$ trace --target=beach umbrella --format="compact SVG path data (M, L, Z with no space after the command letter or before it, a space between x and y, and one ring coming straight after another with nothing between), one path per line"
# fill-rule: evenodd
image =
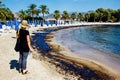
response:
M35 19L34 24L36 28L37 26L37 21Z
M37 24L38 26L39 24L39 20L36 20Z
M63 23L62 19L61 21L60 19L60 25L64 24Z
M11 22L10 21L6 21L5 26L6 24L7 29L13 28L11 26Z
M14 25L12 20L9 21L10 23L11 28L13 28L13 24Z
M58 20L55 22L56 26L58 25Z
M14 20L15 30L17 31L19 29L19 25L20 23L16 20Z
M49 25L49 21L47 21L45 22L48 27Z
M10 25L10 21L8 21L8 26L11 27Z
M0 29L2 29L2 25L0 21Z
M52 21L50 22L51 26L53 26L53 22Z
M41 25L41 20L39 23L40 27Z
M58 23L60 26L61 23L59 19Z
M28 24L31 25L32 25L31 21L28 19Z
M39 25L39 20L37 20L37 25Z
M66 21L64 21L64 26L66 23Z
M47 21L47 26L49 26L49 21Z
M10 26L8 24L8 21L6 21L5 24L6 26Z
M43 26L43 21L40 21L40 25Z

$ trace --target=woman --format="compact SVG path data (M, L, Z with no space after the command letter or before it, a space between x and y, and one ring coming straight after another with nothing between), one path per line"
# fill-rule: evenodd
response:
M29 26L27 21L25 20L23 20L20 26L22 27L17 31L17 36L20 40L20 45L19 58L19 73L23 72L21 73L23 74L27 74L28 72L26 69L27 62L27 58L30 50L32 53L34 51L32 47L31 46L30 39L30 35L28 30L26 30Z

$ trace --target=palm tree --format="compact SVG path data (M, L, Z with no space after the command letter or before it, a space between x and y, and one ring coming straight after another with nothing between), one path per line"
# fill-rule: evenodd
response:
M56 19L56 23L57 25L57 21L60 17L60 11L59 10L55 10L54 13L54 18Z
M5 15L5 9L3 8L4 4L3 5L1 0L0 1L0 19L1 21L6 20L6 15L5 17L6 13Z
M69 15L67 11L63 11L62 18L66 20L69 19Z
M9 8L6 8L7 16L8 14L7 19L9 20L13 20L14 18L14 16L12 12Z
M82 13L78 13L77 18L78 16L79 21L83 20L83 16Z
M71 15L72 20L74 21L76 18L76 13L74 11Z
M28 16L25 10L21 10L20 12L19 10L19 17L22 19L26 19Z
M40 8L40 11L43 15L43 19L44 21L44 16L45 14L49 14L49 10L46 5L42 5L38 8Z
M0 9L0 19L1 21L6 19L5 15L5 11L1 8Z
M109 21L110 19L111 14L110 13L108 10L104 10L103 16L104 20L105 21Z
M91 15L89 16L93 19L94 23L95 21L98 17L98 13L97 12L93 12L89 14Z
M104 15L103 16L104 10L103 8L99 8L95 11L98 13L99 21L101 22Z
M10 10L9 8L5 8L5 5L1 3L3 2L0 0L0 20L4 22L7 20L11 20L14 19L14 15L13 14Z
M38 18L39 16L40 10L38 9L37 8L36 15Z
M118 21L120 21L120 9L118 9L115 13L117 20Z
M57 21L60 17L60 11L59 10L55 10L54 13L54 17Z
M0 20L4 22L4 21L9 20L10 20L14 19L14 15L12 13L9 9L10 8L0 8Z
M86 20L87 18L87 23L89 18L90 18L90 14L88 13L86 14L85 15Z
M34 16L38 14L38 10L36 9L37 5L33 4L31 4L31 5L27 7L29 8L28 11L32 17L32 23L34 20Z

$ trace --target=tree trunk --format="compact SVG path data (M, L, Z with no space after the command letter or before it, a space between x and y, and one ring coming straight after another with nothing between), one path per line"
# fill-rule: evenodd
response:
M32 23L34 23L34 18L32 13Z
M44 24L44 12L43 14L43 26Z

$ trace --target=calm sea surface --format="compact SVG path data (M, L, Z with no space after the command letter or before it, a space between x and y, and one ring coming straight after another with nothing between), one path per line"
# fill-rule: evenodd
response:
M98 49L109 53L113 53L119 55L120 55L120 26L97 26L99 27L94 26L91 26L87 27L81 27L73 29L72 33L71 31L71 37L72 35L74 39L79 42L82 42L91 46Z

